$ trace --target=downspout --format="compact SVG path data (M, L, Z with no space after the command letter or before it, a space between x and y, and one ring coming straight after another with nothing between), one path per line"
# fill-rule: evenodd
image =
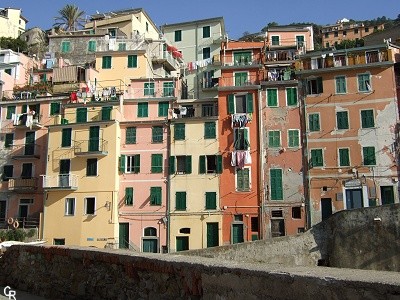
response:
M262 148L263 142L263 134L260 134L262 131L262 107L261 90L258 90L258 123L259 133L258 132L259 140L259 167L258 165L259 173L259 189L260 193L259 197L260 213L260 224L261 228L260 233L260 239L265 239L266 235L265 221L265 217L264 215L265 211L264 186L264 174L263 169L264 163L263 146Z
M170 159L171 147L171 139L170 128L171 124L170 120L167 120L167 163L168 161L167 168L167 181L166 185L167 193L167 205L166 210L167 216L167 220L166 224L167 228L167 234L166 238L167 246L167 252L170 253L170 231L171 233L170 226L170 219L171 201L171 197L170 192L171 188L170 185L171 177L169 163Z
M195 37L195 61L198 61L198 24L196 24ZM200 91L200 87L199 82L200 84L199 75L199 70L200 69L196 68L196 86L197 84L196 91L196 99L199 99Z
M44 232L45 214L45 202L46 202L48 198L48 194L46 190L44 190L43 197L43 209L42 218L40 219L41 223L38 225L40 226L39 231L39 239L43 239L44 237ZM46 159L45 176L47 172L47 170L48 154L49 148L48 146L47 147L46 152ZM48 127L47 137L47 146L48 144L49 142L50 128L51 127ZM43 181L45 177L43 175ZM43 187L43 182L42 185Z

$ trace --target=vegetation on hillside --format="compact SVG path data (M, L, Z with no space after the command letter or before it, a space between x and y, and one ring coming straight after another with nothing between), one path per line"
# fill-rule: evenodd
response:
M0 48L3 49L10 49L16 52L26 52L28 48L27 43L19 38L15 39L8 37L0 37Z

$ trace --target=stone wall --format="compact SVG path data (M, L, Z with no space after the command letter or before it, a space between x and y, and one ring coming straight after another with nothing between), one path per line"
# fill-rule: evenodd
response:
M94 248L79 249L75 248L24 245L11 247L0 260L0 286L7 286L51 299L353 299L394 299L400 295L400 276L394 272L383 272L329 268L286 267L225 261L201 257L157 254L133 254L129 252L113 250L101 250Z

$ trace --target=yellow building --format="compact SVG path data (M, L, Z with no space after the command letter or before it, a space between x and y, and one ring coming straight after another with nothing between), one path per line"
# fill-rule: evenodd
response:
M29 21L24 17L22 15L22 10L18 8L0 8L0 37L6 37L17 38L25 31L26 23Z
M118 176L118 167L120 132L117 120L118 116L119 101L112 102L100 101L99 102L73 103L65 105L64 118L61 119L61 124L49 126L48 143L48 158L46 174L43 178L43 186L46 192L44 208L44 227L43 238L51 244L59 244L104 247L108 244L115 244L118 237L118 192L119 187Z

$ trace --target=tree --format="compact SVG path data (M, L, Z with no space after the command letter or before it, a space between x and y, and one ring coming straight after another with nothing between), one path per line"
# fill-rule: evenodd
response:
M78 29L84 26L83 25L84 18L81 17L84 16L85 12L80 10L79 7L78 7L74 5L68 4L65 6L60 10L58 12L60 16L54 18L56 22L53 25L53 27L57 27L64 30L69 31L77 30Z
M3 49L10 49L16 52L26 52L28 48L27 43L19 38L15 39L8 37L0 37L0 48Z

